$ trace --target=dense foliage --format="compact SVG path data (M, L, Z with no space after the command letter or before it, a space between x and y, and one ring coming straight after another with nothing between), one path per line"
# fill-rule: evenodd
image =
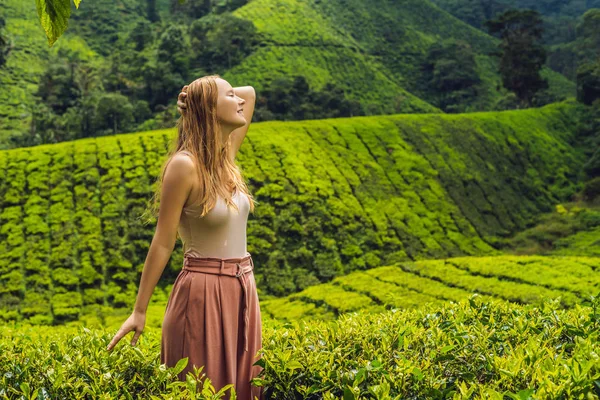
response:
M502 40L500 50L497 54L500 58L500 72L504 87L515 93L521 105L525 107L531 106L535 97L540 91L549 88L548 81L539 74L546 60L546 51L539 41L543 31L541 16L536 11L528 10L523 11L515 10L509 10L501 15L496 19L486 21L485 25L491 34L498 34Z
M11 44L10 39L6 33L4 28L6 23L4 17L0 15L0 68L6 63L6 59L11 49Z
M544 23L543 42L548 45L552 45L570 42L576 39L576 29L582 15L591 8L600 8L600 0L589 0L584 2L575 0L563 0L559 1L553 0L431 0L436 4L453 15L467 23L479 29L484 30L485 21L495 18L511 9L527 9L536 11L542 15Z
M178 116L175 105L176 95L183 85L205 74L218 72L234 86L253 85L258 96L254 121L311 119L398 113L457 112L516 108L509 91L500 85L497 61L488 55L498 40L460 22L427 1L415 0L391 3L379 0L369 6L361 0L318 2L301 2L285 0L277 6L269 0L213 2L200 1L106 0L83 1L71 14L68 28L52 48L48 47L33 1L6 0L0 3L0 12L6 19L5 34L11 45L5 64L0 67L0 148L22 147L111 134L173 127ZM575 84L547 68L539 72L551 84L535 104L542 105L575 95ZM468 44L440 51L431 49L441 38L461 41Z
M393 308L404 309L416 309L425 304L436 304L440 306L451 301L457 302L475 293L485 300L503 301L524 304L541 305L546 298L562 297L558 305L563 308L572 308L579 304L589 305L589 296L594 295L600 290L600 280L598 276L599 257L567 256L554 257L501 255L490 257L458 257L441 260L426 260L414 262L404 262L363 271L356 271L344 276L337 277L328 283L311 286L298 293L282 298L261 299L262 313L274 319L292 322L299 320L334 320L344 313L353 312L373 313ZM600 236L597 229L594 234L597 241Z
M536 109L453 115L440 114L342 118L315 121L258 123L248 134L237 158L251 191L260 203L248 224L248 249L254 257L258 287L266 294L287 295L356 270L363 270L403 261L456 256L499 254L500 239L527 228L540 213L553 210L556 204L582 189L578 180L585 157L568 144L575 133L576 103L563 103ZM78 319L79 314L104 307L131 307L156 224L140 220L174 131L169 130L90 139L0 152L0 169L6 178L0 181L0 306L2 318L9 320L29 319L42 325ZM179 241L160 285L173 281L182 264L181 245Z
M600 305L597 297L590 297L590 306L562 310L549 298L540 307L522 306L472 297L444 305L426 305L419 309L397 310L371 314L346 314L334 322L317 321L265 326L261 363L265 370L251 383L264 386L268 398L286 399L383 398L430 399L479 397L495 399L514 398L597 398L600 393L600 362L596 356L600 351ZM134 348L125 340L109 353L105 349L113 334L112 330L62 327L43 330L33 328L0 326L0 395L7 399L30 398L132 398L137 395L148 399L213 398L209 387L199 386L204 391L193 396L195 382L191 372L186 383L174 382L175 373L188 361L184 358L176 369L159 365L160 333L157 329L146 330Z
M430 88L432 97L438 98L432 103L447 112L459 112L464 110L466 105L475 101L481 95L479 86L481 79L477 71L476 54L468 43L451 39L447 39L438 43L433 44L428 50L426 59L422 66L423 77L426 81L425 87Z
M540 215L537 224L518 233L514 237L506 239L505 246L518 254L559 255L577 255L600 256L600 246L598 242L600 238L600 207L581 207L574 204L567 205L559 204L554 212ZM582 190L582 195L589 200L600 199L600 178L591 179Z

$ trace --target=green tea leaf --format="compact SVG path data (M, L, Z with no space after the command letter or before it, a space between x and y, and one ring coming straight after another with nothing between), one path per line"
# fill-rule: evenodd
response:
M456 347L456 345L447 345L442 348L440 352L443 354L444 354Z
M177 374L179 374L187 365L188 361L188 357L186 357L181 359L180 359L174 368L174 372Z

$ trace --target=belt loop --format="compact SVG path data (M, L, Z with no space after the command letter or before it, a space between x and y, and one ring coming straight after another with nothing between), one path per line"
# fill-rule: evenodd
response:
M224 265L225 263L223 259L221 259L220 264L220 269L219 273L222 274L223 274Z

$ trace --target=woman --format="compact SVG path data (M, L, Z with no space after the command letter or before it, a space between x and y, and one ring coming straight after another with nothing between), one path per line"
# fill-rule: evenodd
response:
M188 365L179 375L179 379L185 380L187 372L193 372L193 366L204 367L203 371L217 391L226 385L233 384L238 398L244 400L263 399L262 387L251 385L250 380L258 375L263 368L254 364L260 357L258 352L262 347L262 324L251 255L246 249L246 226L248 213L254 210L255 203L245 184L235 160L235 156L247 132L254 111L255 97L254 89L250 86L235 88L216 74L197 79L183 88L178 99L178 109L182 116L177 122L178 132L175 149L167 158L161 174L161 181L154 196L153 213L156 213L156 199L160 193L160 206L156 231L147 256L133 313L123 324L107 348L109 352L126 333L136 330L131 343L135 345L144 327L146 310L152 293L174 249L177 232L182 237L184 252L184 266L175 281L167 303L162 329L161 348L161 362L172 368L182 358L188 357ZM227 390L225 395L228 400L231 391Z

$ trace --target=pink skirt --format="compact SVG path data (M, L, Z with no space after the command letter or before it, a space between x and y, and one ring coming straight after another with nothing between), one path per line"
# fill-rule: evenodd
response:
M241 400L263 400L263 387L251 385L250 380L258 375L264 368L253 364L260 359L259 351L262 347L262 322L251 256L249 252L244 258L200 258L185 256L183 269L176 278L168 300L162 327L161 348L161 363L173 368L181 358L189 357L188 364L179 375L179 379L185 381L187 372L193 372L193 367L205 366L200 374L202 379L209 378L216 391L228 384L234 384L237 397ZM225 398L229 400L231 391L227 389Z

